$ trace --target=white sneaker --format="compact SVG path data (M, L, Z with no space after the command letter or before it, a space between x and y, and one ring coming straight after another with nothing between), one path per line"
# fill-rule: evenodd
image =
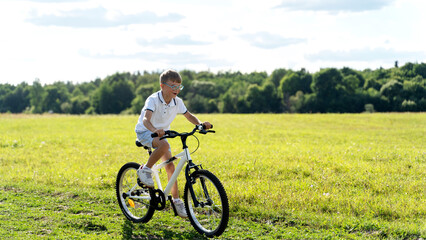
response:
M148 187L154 187L154 184L151 173L152 173L152 170L148 169L140 168L137 170L137 174L141 182L147 186Z
M173 201L176 209L176 211L178 215L179 216L183 218L187 218L188 216L185 208L184 203L181 199L178 199Z

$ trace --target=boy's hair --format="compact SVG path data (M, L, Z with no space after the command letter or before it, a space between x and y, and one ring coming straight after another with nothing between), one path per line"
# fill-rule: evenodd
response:
M165 71L160 75L160 84L164 84L169 80L173 82L180 83L182 82L181 76L180 75L177 71L170 69Z

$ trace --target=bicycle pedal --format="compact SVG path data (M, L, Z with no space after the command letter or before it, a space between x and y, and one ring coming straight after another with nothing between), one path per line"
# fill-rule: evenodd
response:
M146 185L141 182L139 178L137 178L137 184L142 188L151 189L155 190L153 185L152 187Z

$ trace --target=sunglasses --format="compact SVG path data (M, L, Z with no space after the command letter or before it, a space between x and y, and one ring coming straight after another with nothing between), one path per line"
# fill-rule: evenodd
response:
M173 90L177 90L177 89L181 90L185 87L182 85L176 85L172 86L167 84L168 83L163 83L163 84L168 86Z

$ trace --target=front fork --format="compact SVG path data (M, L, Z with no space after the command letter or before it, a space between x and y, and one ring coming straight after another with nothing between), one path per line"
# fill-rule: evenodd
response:
M198 171L201 167L202 170L202 166L200 165L196 165L190 160L187 165L185 171L186 180L189 186L189 190L195 207L197 207L201 204L203 208L205 204L204 203L200 203L195 195L194 191L193 186L196 182L195 178L192 178L191 175L190 170L192 169L196 170L194 172ZM205 183L203 178L200 178L201 184L203 188L203 191L205 195L206 199L210 199L209 196Z

